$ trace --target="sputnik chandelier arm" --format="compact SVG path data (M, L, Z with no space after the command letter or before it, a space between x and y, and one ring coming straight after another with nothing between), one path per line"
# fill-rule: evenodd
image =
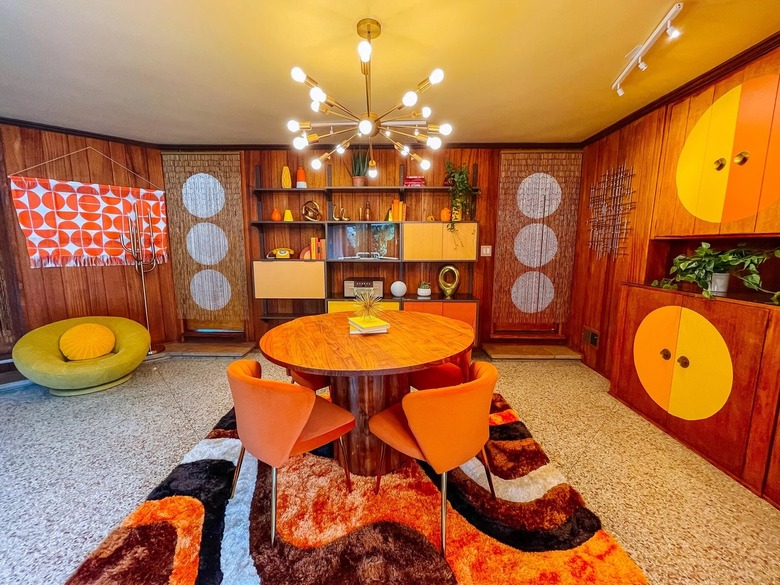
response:
M393 113L416 106L420 95L443 80L444 72L437 68L429 76L418 83L416 89L407 91L397 103L380 115L373 112L371 67L372 41L380 36L382 30L380 22L366 17L357 23L357 33L363 40L358 44L361 72L364 76L366 112L357 115L324 91L314 79L309 76L299 67L294 67L291 72L292 79L310 88L311 108L313 112L342 118L347 121L335 122L289 120L287 128L297 136L292 140L295 148L301 150L325 138L348 132L353 134L330 151L312 160L311 165L316 171L333 153L343 154L355 138L366 137L368 142L368 174L372 179L379 174L374 156L373 143L376 136L381 135L391 142L403 157L408 155L425 170L431 167L430 161L410 152L409 147L389 137L393 134L406 137L421 143L434 150L441 147L442 141L439 135L446 136L452 132L452 125L448 123L437 125L427 122L432 110L426 106L419 110L390 117ZM316 128L329 128L329 133L320 135L311 131Z

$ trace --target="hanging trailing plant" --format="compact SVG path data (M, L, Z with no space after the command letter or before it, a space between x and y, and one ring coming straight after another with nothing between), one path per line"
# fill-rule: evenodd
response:
M469 174L465 163L458 168L450 161L445 162L446 178L446 182L450 187L450 205L453 217L458 215L463 216L471 213L472 209L473 199L475 192L469 181ZM454 231L454 219L451 218L447 228L451 231Z

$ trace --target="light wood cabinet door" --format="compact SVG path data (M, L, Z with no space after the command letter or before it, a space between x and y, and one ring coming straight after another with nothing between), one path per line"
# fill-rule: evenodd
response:
M442 235L444 224L436 222L428 223L403 223L403 260L409 261L442 260L442 249L443 237Z
M445 261L472 261L477 259L477 223L455 223L451 230L446 227L442 230L442 254L441 259Z
M283 260L273 261L253 261L253 270L254 294L256 299L325 299L325 263L321 261Z

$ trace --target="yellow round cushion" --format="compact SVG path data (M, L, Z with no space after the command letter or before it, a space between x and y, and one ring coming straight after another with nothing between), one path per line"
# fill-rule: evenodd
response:
M72 361L91 359L103 356L109 353L113 350L116 340L113 331L105 326L94 323L84 323L70 328L60 337L59 344L60 350L66 358Z

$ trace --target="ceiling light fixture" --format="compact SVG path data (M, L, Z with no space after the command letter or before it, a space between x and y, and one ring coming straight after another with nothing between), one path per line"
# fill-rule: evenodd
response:
M367 136L369 152L369 177L374 178L378 176L377 165L373 155L373 141L375 137L382 136L392 143L402 156L410 156L425 171L431 167L430 161L410 152L410 148L391 138L394 133L424 144L434 151L442 146L441 136L448 136L454 128L448 122L440 125L429 124L427 120L431 115L431 109L425 106L418 110L391 117L397 111L416 106L421 94L444 79L444 72L437 68L413 90L406 91L400 100L379 116L372 110L371 73L372 40L380 36L382 28L379 22L368 17L357 22L357 33L362 39L357 48L360 61L361 71L365 78L366 109L364 113L356 114L329 95L299 67L294 67L291 72L293 80L310 88L311 109L315 112L340 117L345 121L304 121L290 120L287 124L288 130L296 134L292 145L297 149L301 150L312 144L342 133L352 134L332 150L312 160L310 164L316 170L321 168L324 161L334 153L343 154L355 137ZM328 128L328 133L320 135L308 132L315 128Z
M636 66L643 71L647 69L647 63L643 60L649 50L665 32L671 40L678 38L681 34L680 30L672 25L672 20L682 11L683 5L682 1L674 4L670 10L647 39L639 46L629 54L630 60L618 76L612 85L612 89L616 91L619 97L625 93L622 88L622 84L625 79Z

